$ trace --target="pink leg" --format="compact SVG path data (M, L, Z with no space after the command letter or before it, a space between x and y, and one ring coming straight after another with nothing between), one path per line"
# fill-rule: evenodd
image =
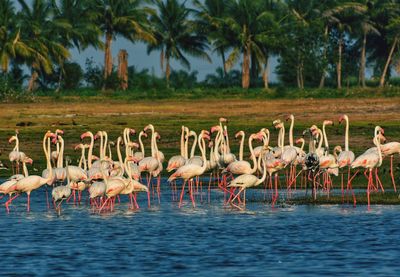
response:
M391 155L391 163L390 172L393 186L394 190L394 192L397 192L395 180L393 170L393 155Z
M27 196L27 212L30 212L30 193L28 193Z
M7 212L8 214L9 212L9 206L12 202L14 200L18 197L20 196L20 194L16 194L15 196L11 198L10 196L10 198L5 204Z
M178 206L180 208L182 204L184 192L184 189L186 184L186 180L185 180L182 186L180 197L180 200Z

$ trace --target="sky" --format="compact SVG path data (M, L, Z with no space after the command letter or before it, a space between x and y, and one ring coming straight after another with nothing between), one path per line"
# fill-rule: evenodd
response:
M145 43L133 43L121 37L118 37L112 44L113 61L115 66L117 65L117 55L120 49L126 49L128 53L128 66L134 65L139 70L147 68L152 72L153 71L158 76L162 75L160 67L160 51L154 51L148 56ZM203 80L207 74L213 74L218 67L222 67L222 59L217 54L210 51L209 54L212 59L212 63L201 59L190 57L188 54L187 57L190 62L192 71L198 71L198 79ZM80 53L75 49L72 50L71 56L71 60L80 64L84 69L86 59L93 57L94 62L102 66L104 62L104 52L101 50L97 50L93 48L88 48ZM272 58L270 62L270 71L271 75L270 78L271 82L276 81L276 76L273 71L277 63L276 58ZM179 70L184 68L177 62L172 60L171 65L173 70ZM241 61L239 61L235 68L239 70Z

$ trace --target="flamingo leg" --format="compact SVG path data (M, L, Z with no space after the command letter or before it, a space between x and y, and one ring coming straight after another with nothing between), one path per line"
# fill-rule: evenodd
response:
M27 196L27 212L30 212L30 193L28 193Z
M8 214L9 212L9 206L12 202L14 200L18 197L20 196L20 194L16 194L16 195L8 200L7 201L5 204L7 212Z
M178 206L180 208L182 204L184 192L184 189L186 184L186 180L185 180L182 186L180 197L180 200Z
M193 208L195 208L196 204L195 206L195 201L193 195L193 181L194 183L193 179L191 180L189 180L189 194L192 204Z
M393 155L391 155L391 161L390 172L393 186L394 190L394 192L397 192L395 180L394 176L393 167Z
M111 198L107 198L104 202L102 206L100 207L99 212L99 214L108 202L110 199Z

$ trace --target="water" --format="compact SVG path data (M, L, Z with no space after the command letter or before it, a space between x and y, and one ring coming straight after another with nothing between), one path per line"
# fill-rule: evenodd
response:
M257 275L268 276L319 276L323 275L362 276L370 275L381 276L398 275L400 250L398 246L400 223L398 219L400 206L373 206L369 212L364 205L354 208L338 205L306 206L283 206L273 209L264 203L248 202L247 210L242 212L223 206L220 194L213 192L213 202L200 204L194 210L187 201L181 210L171 201L167 189L163 191L161 206L155 205L149 210L146 206L146 195L140 195L141 211L131 211L126 208L126 197L122 197L122 205L117 205L115 213L95 214L86 206L76 207L71 204L64 205L62 215L58 217L53 210L47 211L43 189L32 193L32 213L26 213L25 197L21 197L12 207L10 215L6 214L4 207L0 208L0 266L2 275L16 274L21 275L103 275L107 273L115 275L156 275L211 276L253 276ZM260 192L249 192L250 199L253 195Z

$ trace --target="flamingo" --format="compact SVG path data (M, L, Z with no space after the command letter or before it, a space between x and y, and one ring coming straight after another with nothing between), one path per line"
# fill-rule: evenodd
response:
M169 159L167 169L165 169L169 172L170 172L177 169L182 166L186 163L185 152L185 126L182 126L181 129L180 153L180 155L173 156Z
M253 166L251 166L249 162L243 160L235 161L229 164L223 172L229 172L233 174L253 174L256 172L257 168L257 162L255 157L253 148L252 143L254 139L258 139L261 141L263 137L262 138L262 133L258 132L260 133L250 135L248 142L252 160L253 164ZM241 133L242 139L239 157L243 157L243 147L244 133L242 130Z
M397 192L395 180L393 170L393 158L394 154L400 154L400 142L391 142L381 145L381 149L383 156L390 156L391 163L390 167L390 171L393 187L395 192Z
M369 174L367 187L368 209L370 209L370 189L374 186L373 181L373 177L372 172L375 168L375 175L376 181L381 187L383 189L381 182L377 174L377 168L381 166L382 162L382 156L380 144L380 140L378 138L379 134L375 131L378 129L383 129L376 125L375 130L374 142L378 150L375 152L372 151L368 153L365 153L356 158L352 164L351 163L351 168L363 167L369 170Z
M15 185L15 190L18 191L18 194L6 202L6 208L16 198L22 193L27 193L27 211L30 212L30 195L32 191L46 184L50 185L53 178L53 171L51 166L50 157L50 138L56 136L48 130L43 139L43 150L45 154L47 163L47 167L49 168L49 176L46 178L36 175L31 175L24 178L18 181ZM46 140L48 141L46 150Z
M10 138L8 142L11 143L14 141L15 141L15 146L11 152L9 154L9 159L12 164L15 163L15 173L18 174L19 172L19 162L25 159L26 155L25 153L19 150L19 141L18 136L19 132L20 131L16 130L16 134ZM14 173L14 166L12 166L13 170Z
M263 137L263 146L258 146L254 148L254 154L256 158L258 158L262 151L268 148L269 144L270 137L270 133L268 129L267 128L263 128L259 131L262 133Z
M259 185L265 181L267 175L266 162L262 158L261 154L259 158L260 159L262 159L263 167L263 174L261 178L260 179L255 176L256 175L250 174L243 174L237 177L233 180L232 180L228 186L228 187L233 188L240 188L239 192L234 196L230 202L230 204L236 207L241 210L242 210L242 208L234 203L234 202L239 195L243 192L243 205L245 208L246 202L246 198L245 194L247 188L254 187Z
M58 142L56 145L56 150L52 151L51 154L51 160L53 163L55 168L56 166L57 168L57 163L59 155L60 150L60 146ZM55 134L56 136L61 135L65 134L64 133L64 131L59 129L58 128L55 132Z
M147 139L147 134L143 131L142 130L139 134L138 138L141 151L140 152L136 152L134 153L134 157L139 161L143 159L145 156L145 151L144 146L142 141L142 137L146 137Z
M150 190L151 180L152 176L157 177L160 171L158 170L163 167L162 166L159 159L159 153L157 148L154 127L151 123L144 128L144 131L151 130L152 135L151 136L151 155L152 156L143 158L139 163L139 171L142 172L148 172L148 176L147 185L149 189L148 194L148 204L150 208ZM159 194L159 184L158 182L157 191Z
M185 185L189 180L189 193L192 203L193 207L195 207L195 203L194 201L192 188L193 178L200 176L204 173L207 168L207 163L205 162L201 166L194 164L188 164L181 167L177 170L169 177L168 182L171 182L176 179L179 178L183 179L184 181L182 188L180 197L179 208L181 207ZM207 161L206 160L206 150L205 139L210 139L209 135L207 135L207 131L203 130L200 135L200 149L202 156L203 161Z

